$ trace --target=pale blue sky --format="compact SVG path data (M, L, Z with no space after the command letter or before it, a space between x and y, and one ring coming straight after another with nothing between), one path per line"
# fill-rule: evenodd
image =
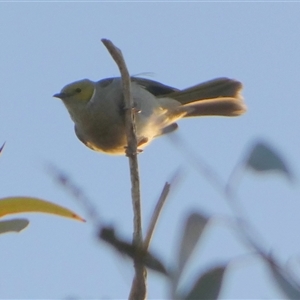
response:
M194 151L218 171L224 181L254 138L265 138L283 154L298 176L300 168L299 151L300 147L299 130L300 28L299 3L109 3L2 3L0 5L0 76L1 80L0 143L7 141L0 165L1 196L22 195L41 197L70 208L86 218L85 212L66 191L56 185L45 169L46 163L53 163L66 172L95 203L105 221L117 227L125 238L131 238L132 224L128 163L126 158L103 155L91 151L78 141L73 131L73 125L62 103L51 96L66 84L85 77L94 80L119 75L117 67L99 39L108 37L122 50L131 74L153 72L150 78L178 88L183 88L217 77L225 76L241 80L244 85L243 94L249 110L241 118L204 118L181 121L178 133ZM127 298L133 273L130 261L123 260L104 244L95 240L91 221L84 224L53 216L28 214L31 225L21 234L7 234L0 237L1 253L0 298L64 298L70 296L82 298ZM148 224L150 214L164 183L179 166L186 166L185 178L169 200L160 220L151 248L166 264L171 264L177 237L186 214L193 209L212 214L229 215L230 211L224 200L206 179L200 176L188 165L184 156L174 148L167 138L160 138L153 142L139 158L142 187L144 224ZM299 183L293 186L279 176L255 176L250 172L242 181L239 191L243 206L265 240L265 245L285 262L299 254L299 223L300 201ZM228 298L277 298L281 296L272 284L261 262L253 258L230 270L221 296ZM221 225L216 225L209 230L196 254L186 282L191 281L189 275L197 274L198 270L217 262L227 261L248 252L237 240L233 232ZM157 274L149 272L149 298L168 298L166 282Z

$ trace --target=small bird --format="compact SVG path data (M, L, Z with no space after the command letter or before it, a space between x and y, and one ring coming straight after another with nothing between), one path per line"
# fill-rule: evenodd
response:
M246 108L241 94L242 84L238 81L226 78L218 78L181 90L163 84L152 80L136 77L131 77L131 89L135 112L136 132L139 149L143 149L156 137L173 132L178 126L176 122L182 118L204 116L238 116L245 112ZM127 140L125 130L125 110L123 100L121 77L102 79L97 82L85 79L66 85L61 91L53 96L62 100L75 124L75 132L80 141L93 150L116 155L125 155L125 149L127 145Z

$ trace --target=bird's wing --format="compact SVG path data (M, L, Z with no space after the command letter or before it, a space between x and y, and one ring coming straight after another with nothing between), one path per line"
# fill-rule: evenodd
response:
M137 77L131 77L131 79L132 81L137 83L141 86L143 87L149 92L155 96L161 96L169 94L173 92L177 91L179 90L175 88L170 86L165 85L159 82L143 78Z
M131 76L131 81L136 83L147 90L149 92L155 96L163 96L173 92L179 91L179 90L173 87L165 85L159 82L152 80L139 77L137 77ZM109 85L116 79L120 79L120 77L109 77L111 78L106 78L99 81L96 83L101 87L105 87Z

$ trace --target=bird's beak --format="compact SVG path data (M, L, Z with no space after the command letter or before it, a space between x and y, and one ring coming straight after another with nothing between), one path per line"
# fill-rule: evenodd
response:
M52 96L60 99L62 99L66 97L66 94L64 93L57 93Z

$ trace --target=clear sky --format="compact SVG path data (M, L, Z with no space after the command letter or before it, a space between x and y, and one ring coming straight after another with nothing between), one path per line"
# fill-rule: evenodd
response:
M78 141L74 133L72 121L60 100L52 97L66 84L85 77L94 80L119 75L117 67L99 39L108 37L122 50L131 74L152 73L150 78L178 88L183 88L214 78L224 76L241 80L244 85L243 94L248 107L248 113L238 118L197 118L181 121L178 133L188 146L217 171L225 181L250 144L257 138L264 138L284 156L297 176L300 169L299 151L300 147L299 130L300 28L299 3L224 3L220 2L206 3L145 3L130 2L106 3L44 2L8 3L0 2L0 76L1 80L0 143L7 142L0 164L1 196L24 195L44 198L72 209L87 218L83 208L61 187L57 185L46 170L46 164L52 163L67 173L96 205L103 221L115 226L124 238L130 239L132 234L132 212L130 194L128 162L126 158L104 155L91 151ZM7 234L0 237L1 252L0 263L0 298L64 298L68 297L124 299L128 296L133 274L131 262L120 257L106 245L96 240L92 222L82 223L49 215L27 214L31 225L20 234ZM191 210L202 211L209 215L230 215L230 210L222 197L209 182L189 165L186 157L171 144L168 138L160 138L153 142L139 157L142 186L144 226L148 224L150 215L165 181L170 179L174 171L180 166L185 166L184 178L169 199L159 223L151 248L169 266L174 262L177 239L185 217ZM263 176L247 173L239 186L239 196L249 218L264 238L264 246L282 260L299 269L299 223L300 201L299 181L293 186L278 175ZM222 291L222 298L280 298L280 294L273 284L264 265L253 256L230 269ZM233 231L224 225L218 223L208 230L185 277L185 284L191 284L193 276L208 266L250 253L237 239ZM149 272L149 299L169 298L165 279L153 272Z

